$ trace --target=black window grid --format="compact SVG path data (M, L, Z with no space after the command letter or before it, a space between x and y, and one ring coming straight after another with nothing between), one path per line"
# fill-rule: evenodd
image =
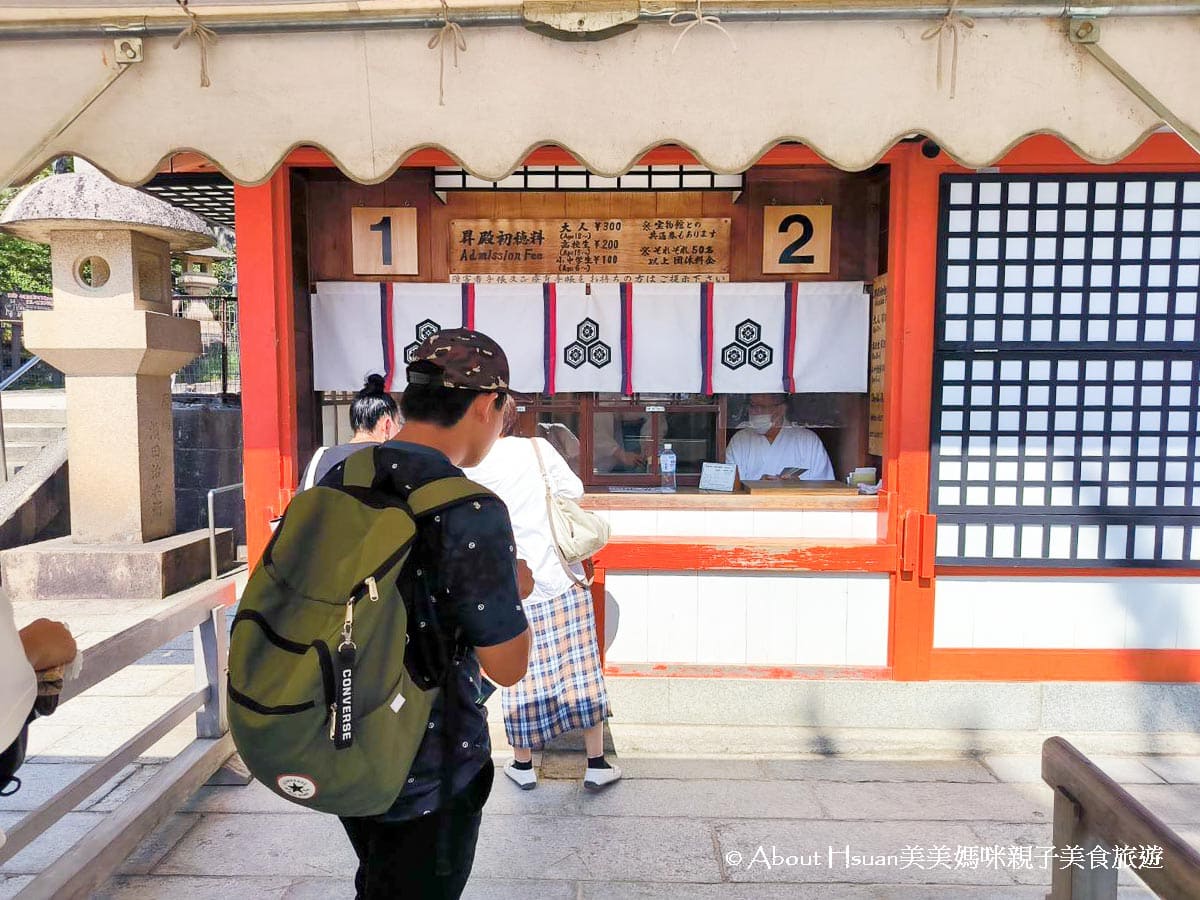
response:
M977 565L1196 567L1200 562L1200 392L1196 297L1200 275L1200 175L1081 176L944 176L942 190L932 434L931 509L937 514L939 563ZM1120 283L1110 289L1110 302L1091 308L1088 290L1110 277ZM1108 261L1107 235L1114 241L1112 252L1131 256L1121 264ZM1000 261L1005 252L1018 260L1019 273ZM1124 249L1120 242L1136 238L1142 242Z
M941 216L937 344L944 348L1084 347L1192 348L1200 336L1200 175L1140 175L1136 177L977 175L968 182L961 176L944 176Z
M234 184L222 175L205 173L185 174L162 173L143 186L144 190L165 201L189 210L212 221L230 228L234 227Z
M655 165L636 167L619 176L602 176L577 166L528 166L519 168L506 178L498 181L479 179L460 167L438 167L434 173L434 185L436 190L515 191L643 191L666 192L672 191L741 190L745 184L743 175L726 175L693 165Z

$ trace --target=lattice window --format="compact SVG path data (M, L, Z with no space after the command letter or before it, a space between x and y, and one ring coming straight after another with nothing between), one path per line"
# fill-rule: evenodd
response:
M939 516L938 561L969 564L1195 566L1200 560L1200 361L1197 296L1200 279L1200 177L948 176L943 184L932 452L931 507Z
M745 176L738 174L720 174L696 165L635 166L620 176L600 176L578 166L523 166L501 181L490 181L478 178L458 167L437 167L434 174L436 190L597 191L657 191L742 190Z
M234 185L221 174L172 174L166 173L156 176L142 188L165 201L189 210L225 226L234 227Z

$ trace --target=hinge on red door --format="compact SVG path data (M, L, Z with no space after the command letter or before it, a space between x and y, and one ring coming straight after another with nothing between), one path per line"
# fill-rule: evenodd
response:
M915 573L919 578L930 579L934 576L936 555L936 516L931 514L923 514L916 511L909 511L905 514L900 556L901 572L907 574Z

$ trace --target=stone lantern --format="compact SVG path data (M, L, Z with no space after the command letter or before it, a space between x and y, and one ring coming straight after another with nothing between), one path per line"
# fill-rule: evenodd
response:
M16 197L0 218L0 228L25 239L50 244L53 282L53 310L25 313L25 346L66 375L71 537L5 552L2 577L15 597L160 597L208 577L207 533L176 536L171 375L200 352L200 323L172 316L171 251L198 250L213 245L213 235L201 217L94 173L57 175L32 184Z
M212 247L201 250L191 250L178 254L182 265L182 274L177 277L177 285L179 293L188 296L208 296L213 294L219 282L213 271L214 264L219 261L232 258L233 254L227 252L217 247Z

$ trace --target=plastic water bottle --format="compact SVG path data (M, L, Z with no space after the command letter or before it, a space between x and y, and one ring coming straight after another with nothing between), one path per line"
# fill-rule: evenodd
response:
M661 477L661 489L664 493L676 491L676 456L670 443L665 443L659 458L659 462Z

